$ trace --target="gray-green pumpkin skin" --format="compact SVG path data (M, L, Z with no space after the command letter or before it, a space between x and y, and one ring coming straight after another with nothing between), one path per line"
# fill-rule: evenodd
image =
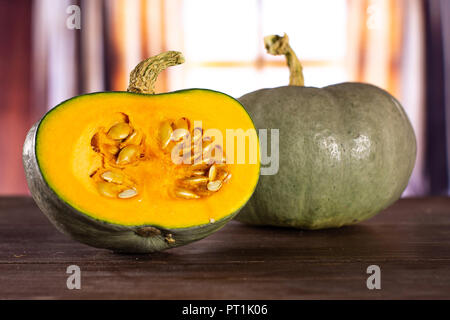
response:
M239 99L251 116L257 129L279 129L279 172L274 175L262 175L251 199L238 215L237 220L251 224L316 229L336 227L357 223L373 216L399 199L407 185L414 166L416 155L416 140L412 126L400 103L387 92L375 86L361 83L343 83L322 88L290 86L259 90L245 95Z

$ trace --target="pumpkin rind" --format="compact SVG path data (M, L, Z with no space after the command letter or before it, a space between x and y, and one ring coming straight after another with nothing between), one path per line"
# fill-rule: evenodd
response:
M405 189L414 166L416 154L416 142L413 129L400 103L387 92L372 85L359 83L344 83L321 88L290 86L259 90L245 95L239 99L250 114L257 129L279 128L279 172L275 175L262 176L251 199L237 217L239 221L260 225L268 225L314 229L337 227L356 223L371 217L397 200Z

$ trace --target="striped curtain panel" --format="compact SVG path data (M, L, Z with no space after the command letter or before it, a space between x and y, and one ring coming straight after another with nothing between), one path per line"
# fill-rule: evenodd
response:
M58 1L48 0L35 0L33 14L33 43L34 50L33 62L34 76L33 83L37 84L34 92L35 98L39 105L47 109L68 98L81 93L109 90L126 90L129 72L141 59L165 50L163 39L165 39L163 22L165 1L161 0L80 0L76 1L62 0ZM75 4L81 8L81 30L62 28L70 14L65 11L69 6ZM159 85L164 87L164 81L160 81Z
M184 44L185 39L196 39L201 36L188 30L202 30L203 26L194 23L206 14L189 9L197 0L19 0L15 1L0 1L0 17L8 28L0 28L1 54L0 64L4 75L0 83L0 128L9 135L0 135L0 194L22 194L27 192L21 161L21 148L27 129L49 109L64 100L76 95L90 92L126 89L129 71L142 59L167 50L179 50L189 53L188 43ZM409 185L404 195L448 194L450 183L450 87L450 0L347 0L342 7L346 14L347 42L345 64L348 80L369 82L384 88L399 99L407 111L415 130L418 142L417 162ZM226 71L233 75L238 68L232 69L220 60L211 67L206 63L189 61L181 68L174 68L161 74L156 85L156 92L162 92L192 85L192 77L202 70L214 75L214 70ZM247 37L258 37L267 24L264 18L272 2L264 0L254 0L251 5L246 1L245 8L252 8L256 26L248 26ZM259 75L286 69L274 59L266 61L259 57L245 65L247 69L258 68ZM81 30L66 28L66 22L71 13L67 11L72 4L81 7ZM218 0L209 0L207 5L217 15ZM214 19L209 21L210 27L223 31L226 25L214 23ZM241 1L229 1L226 6L235 6L237 11L243 5ZM250 35L253 29L257 30L258 34Z

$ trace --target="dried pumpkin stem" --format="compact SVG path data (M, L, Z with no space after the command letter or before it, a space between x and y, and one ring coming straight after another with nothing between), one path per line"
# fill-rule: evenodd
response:
M303 68L300 62L295 53L292 49L289 44L289 39L286 33L283 37L276 35L272 35L264 37L264 42L266 49L269 54L276 55L285 55L286 59L290 72L289 85L294 86L304 86Z
M130 75L129 85L127 91L132 92L141 93L154 94L154 85L159 74L161 72L168 67L184 63L184 58L181 52L173 51L167 51L142 61L133 69Z

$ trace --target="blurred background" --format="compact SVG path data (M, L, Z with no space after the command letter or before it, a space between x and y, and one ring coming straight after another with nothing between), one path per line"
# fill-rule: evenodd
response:
M216 89L237 97L259 88L286 85L289 79L284 58L266 55L263 44L263 36L276 33L289 35L291 45L304 65L305 83L309 86L322 86L345 81L369 82L387 90L401 101L413 124L418 142L418 156L413 176L403 196L448 195L450 166L450 0L182 0L0 0L0 130L0 195L28 194L21 161L21 149L27 131L44 113L63 100L82 93L126 89L129 71L143 58L168 50L183 51L187 63L167 70L159 77L156 90L162 92L191 87ZM78 7L81 15L80 29L69 28L67 23L74 25L73 17Z

